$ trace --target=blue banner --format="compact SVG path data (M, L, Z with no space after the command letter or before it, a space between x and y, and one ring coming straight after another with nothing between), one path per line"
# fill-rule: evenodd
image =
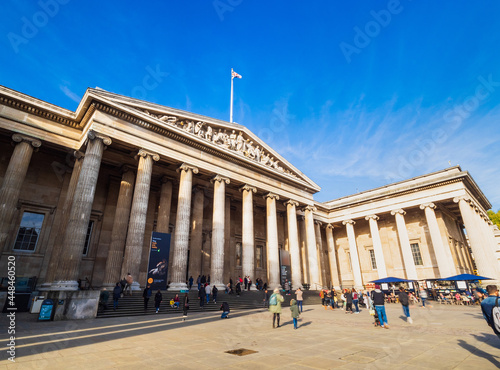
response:
M161 290L166 290L167 282L167 277L169 257L171 234L154 232L152 234L149 259L147 283L151 288L152 291L160 289Z

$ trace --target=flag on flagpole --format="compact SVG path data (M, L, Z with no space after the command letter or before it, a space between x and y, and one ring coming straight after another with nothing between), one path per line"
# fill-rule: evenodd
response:
M243 77L234 71L231 72L231 77L234 78L240 78L240 79Z

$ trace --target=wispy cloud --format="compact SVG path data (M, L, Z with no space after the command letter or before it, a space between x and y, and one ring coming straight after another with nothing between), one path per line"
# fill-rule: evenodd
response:
M78 103L81 101L81 97L79 96L68 88L68 87L63 85L59 85L60 90L68 97L72 100Z

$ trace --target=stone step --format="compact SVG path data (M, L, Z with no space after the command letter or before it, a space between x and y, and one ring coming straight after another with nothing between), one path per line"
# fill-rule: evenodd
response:
M234 294L227 294L223 293L218 295L217 303L209 302L204 304L203 308L199 306L198 293L195 289L188 293L190 301L189 313L212 311L219 311L221 303L226 301L232 310L251 309L263 308L263 293L258 291L243 292L239 297ZM119 299L117 311L113 310L112 300L110 299L108 303L108 309L103 311L98 312L97 318L128 316L151 315L155 315L154 300L154 295L150 298L147 311L145 310L141 291L130 296L126 296ZM169 302L176 292L162 291L163 301L160 307L160 314L182 314L182 303L179 309L170 307ZM303 299L304 305L320 304L321 300L317 292L313 291L305 291ZM289 307L291 299L295 299L295 295L282 295L286 299L282 304L283 307ZM182 302L183 295L179 294Z

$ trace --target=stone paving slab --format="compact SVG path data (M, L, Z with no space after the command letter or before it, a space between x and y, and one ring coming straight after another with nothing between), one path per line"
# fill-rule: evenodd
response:
M0 355L0 369L166 369L173 368L196 369L234 368L243 369L344 369L495 369L500 367L500 340L487 326L478 307L440 306L429 308L411 307L412 325L405 322L400 305L387 305L390 329L375 328L367 309L358 314L345 314L342 310L326 311L320 306L307 306L301 317L298 330L293 329L288 308L283 309L281 328L272 329L272 315L263 310L232 311L229 320L220 320L219 314L212 312L191 314L185 323L180 317L168 315L129 317L63 322L36 322L36 315L19 314L16 321L17 349L16 363L8 362L4 346ZM0 343L7 343L7 320L4 315L0 319ZM244 347L258 352L244 356L236 356L224 352Z

